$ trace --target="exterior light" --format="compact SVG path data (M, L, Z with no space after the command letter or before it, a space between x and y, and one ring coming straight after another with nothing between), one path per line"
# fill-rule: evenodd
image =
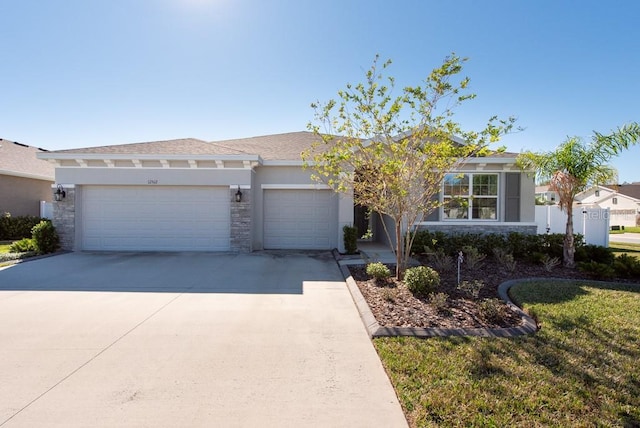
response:
M58 184L57 187L56 191L53 193L55 201L60 201L66 197L66 192L61 184Z
M238 189L236 193L235 194L235 201L237 202L241 202L242 198L242 193L240 189L240 186L238 186Z

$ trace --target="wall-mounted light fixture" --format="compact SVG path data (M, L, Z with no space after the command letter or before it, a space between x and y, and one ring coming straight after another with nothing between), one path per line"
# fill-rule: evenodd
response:
M240 189L240 186L238 186L238 189L236 193L235 194L235 201L237 202L241 202L242 198L242 193Z
M61 184L58 184L55 192L53 193L55 201L60 201L66 197L66 192Z

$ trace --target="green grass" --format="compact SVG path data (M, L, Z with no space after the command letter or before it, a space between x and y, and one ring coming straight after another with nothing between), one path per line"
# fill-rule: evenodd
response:
M562 283L549 281L523 284L512 288L512 295L542 323L542 329L535 335L509 339L487 338L380 338L373 341L384 364L411 425L415 427L466 426L636 426L640 423L640 303L640 286L618 284L599 286L580 282Z
M610 241L609 246L613 251L614 255L629 254L627 255L635 257L640 259L640 244L611 242Z
M610 233L611 234L633 233L640 233L640 227L625 227L625 229L623 230L614 230L616 231L611 230Z
M0 241L0 254L9 253L9 249L12 243L12 241Z

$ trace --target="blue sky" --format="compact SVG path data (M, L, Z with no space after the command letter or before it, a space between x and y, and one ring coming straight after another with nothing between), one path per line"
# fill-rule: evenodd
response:
M0 137L52 150L188 137L215 140L303 130L313 117L310 102L330 99L349 82L360 82L376 53L394 61L390 71L400 86L417 84L452 51L469 58L464 74L471 78L471 89L478 95L456 117L468 129L480 128L491 115L516 116L526 131L508 136L502 142L511 151L552 149L571 134L589 138L593 130L606 133L620 125L640 119L640 25L640 3L635 0L618 1L498 0L419 1L193 0L22 0L0 2L0 50L3 59L0 74ZM620 181L640 181L640 145L611 162L619 169Z

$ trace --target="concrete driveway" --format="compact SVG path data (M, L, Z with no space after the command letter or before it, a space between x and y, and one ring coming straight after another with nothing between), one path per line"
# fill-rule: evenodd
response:
M0 271L0 426L13 427L54 426L145 426L195 427L303 426L386 427L407 426L400 406L335 264L329 254L253 253L244 255L188 253L172 254L72 253L20 264Z

